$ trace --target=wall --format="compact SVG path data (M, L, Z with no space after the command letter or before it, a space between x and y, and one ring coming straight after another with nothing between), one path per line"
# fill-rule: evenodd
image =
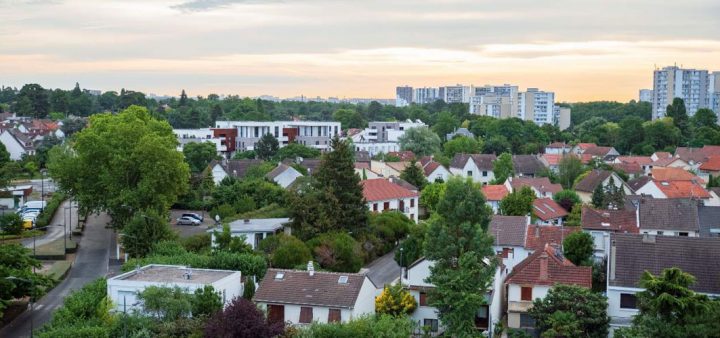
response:
M659 235L658 232L662 232L661 236L679 236L680 231L681 232L686 232L688 233L688 237L697 237L699 236L698 232L694 231L684 231L664 230L641 228L639 233L646 234L655 235Z
M213 179L216 185L219 185L222 180L229 175L227 175L227 174L220 164L216 164L212 169L212 173Z
M382 290L375 287L375 285L366 277L364 277L363 283L359 293L354 307L352 311L352 319L366 314L375 314L375 297L379 295Z
M25 154L25 150L9 132L3 131L0 135L0 142L3 144L10 155L10 159L16 161L21 159L23 154Z
M478 183L487 184L491 181L495 179L494 174L492 170L486 170L486 176L482 175L483 171L478 168L475 163L472 159L468 159L461 171L459 168L451 168L450 171L454 174L463 177L471 177L474 183ZM468 176L468 172L472 172L471 176Z
M427 177L428 182L432 183L436 181L436 179L440 178L441 179L445 182L447 182L451 174L445 167L441 165L437 168L431 173Z
M392 200L370 201L369 200L367 204L368 208L371 212L382 212L385 210L384 207L385 202L389 202L389 210L399 210L399 203L400 199L394 199ZM404 206L408 208L408 212L400 211L416 223L418 222L418 204L419 202L418 197L413 197L411 198L406 198L402 199L404 202ZM412 208L411 206L410 200L414 200ZM377 204L377 210L374 210L374 205Z
M638 310L634 309L620 309L620 297L621 293L626 293L633 294L645 290L638 288L629 288L608 286L607 290L608 306L608 315L611 319L611 326L617 327L628 326L632 317L638 313Z

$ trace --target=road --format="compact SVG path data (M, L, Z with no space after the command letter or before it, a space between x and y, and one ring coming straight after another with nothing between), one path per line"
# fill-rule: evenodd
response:
M46 233L44 235L35 237L35 246L39 246L51 242L57 238L61 238L66 232L62 229L65 225L68 234L77 227L78 222L77 207L77 203L73 203L73 207L70 209L70 201L66 200L58 208L50 223L51 226L46 229ZM33 249L33 238L23 239L22 243L25 247Z
M362 269L367 271L367 276L376 286L381 287L392 282L400 277L401 269L394 258L394 251L393 251L375 260Z
M36 303L34 312L26 311L0 331L0 337L30 337L30 319L32 315L35 329L39 328L51 318L52 312L62 304L64 299L71 291L79 289L88 283L100 277L105 277L109 272L109 262L113 245L113 234L111 230L104 227L110 221L108 216L101 214L100 216L90 215L83 236L74 238L80 240L75 262L67 277L46 295Z

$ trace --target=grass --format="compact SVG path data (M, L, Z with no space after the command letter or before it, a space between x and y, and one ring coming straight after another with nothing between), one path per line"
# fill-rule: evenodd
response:
M30 238L34 236L40 236L45 233L41 230L25 230L19 235L4 234L4 233L0 234L0 241L18 239L26 238Z
M57 281L63 279L70 269L72 265L72 262L63 260L54 262L50 268L44 274L52 278Z
M63 236L53 241L40 246L36 246L36 258L42 260L63 260L65 257L65 242ZM67 240L68 251L77 247L77 244L71 240Z

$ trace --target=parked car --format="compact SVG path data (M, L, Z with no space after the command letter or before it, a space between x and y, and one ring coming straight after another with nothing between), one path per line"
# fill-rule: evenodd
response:
M177 219L177 225L192 225L196 226L201 224L200 220L194 218L192 217L184 216Z
M180 216L183 217L189 217L199 220L197 221L203 222L204 220L204 218L200 215L196 213L184 213Z

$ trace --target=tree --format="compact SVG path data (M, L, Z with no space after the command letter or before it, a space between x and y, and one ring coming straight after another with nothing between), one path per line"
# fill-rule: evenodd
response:
M697 129L703 127L710 127L716 129L718 128L717 122L718 118L715 112L710 109L702 108L697 110L695 114L690 118L690 124L693 129Z
M69 100L66 91L60 89L56 89L51 92L50 97L50 104L52 112L58 112L64 115L68 114L69 106Z
M92 106L93 102L89 94L83 92L80 88L79 84L76 82L75 88L70 92L69 103L69 113L79 116L89 116L92 110Z
M385 286L381 294L375 298L375 306L377 314L388 314L393 316L408 315L412 313L417 308L417 303L414 297L400 284L395 284L393 285L385 285Z
M180 98L178 104L179 107L187 106L188 104L188 98L186 93L184 89L183 89L181 93Z
M621 181L619 187L615 185L615 179L611 176L605 189L605 199L604 203L607 208L618 209L622 208L625 203L625 195L623 187L623 182Z
M316 260L322 267L331 271L356 273L361 267L363 262L363 254L360 244L349 235L345 233L325 233L309 241L307 245L311 248Z
M412 223L409 228L409 232L408 237L401 241L395 253L394 260L402 267L407 267L424 255L425 239L427 231L427 227L424 223L416 224Z
M142 305L143 310L153 315L153 317L160 318L165 321L173 321L183 317L189 317L192 313L192 295L187 293L183 288L176 286L174 288L158 286L149 286L138 293L138 298Z
M401 173L400 178L406 181L414 186L418 188L418 190L422 190L428 182L424 174L423 170L414 158L410 163Z
M205 285L204 287L196 289L192 298L191 297L192 315L195 317L208 317L221 310L223 305L221 295L220 293L216 291L212 285Z
M514 216L526 216L532 214L532 204L536 197L535 193L533 192L531 188L527 186L523 186L522 188L511 193L504 197L500 202L500 211L503 215Z
M320 158L321 152L317 149L308 147L304 145L294 142L293 142L279 149L275 155L274 160L279 161L286 159L290 159L294 160L298 157L305 158L303 159L312 158Z
M22 116L30 116L34 118L44 118L50 113L50 105L48 92L43 87L38 84L25 84L17 95L16 112Z
M674 125L680 130L681 134L685 137L689 136L689 126L688 115L686 111L686 107L683 99L681 98L675 97L670 105L667 106L666 111L666 116L672 118Z
M106 211L111 215L113 226L120 227L128 221L133 213L142 210L153 210L158 214L164 214L177 198L187 191L189 178L189 167L184 161L182 154L176 150L177 140L168 123L153 119L145 108L132 107L116 115L102 114L91 116L89 127L75 134L74 142L65 147L55 147L50 151L49 172L58 184L60 189L72 195L87 212Z
M617 146L617 150L623 153L633 152L637 154L637 145L643 143L644 139L643 119L636 116L628 116L620 121L619 138Z
M307 263L312 257L310 250L305 244L297 238L291 235L278 234L278 235L268 237L260 243L260 249L268 254L271 266L277 268L291 269Z
M434 212L438 203L444 196L446 188L446 183L442 182L435 182L431 183L424 188L421 193L419 202L430 212Z
M413 336L416 325L410 317L406 316L401 316L397 317L389 315L365 315L356 317L347 322L333 323L321 323L315 322L312 324L298 329L294 337L301 338L311 338L364 337L405 338Z
M598 184L594 189L592 195L591 204L596 208L603 209L607 207L606 199L605 190L602 184Z
M245 286L243 290L243 298L248 300L252 300L256 290L256 285L253 279L249 277L246 281Z
M474 154L482 152L483 145L474 138L470 137L462 136L457 136L452 139L446 142L443 147L444 149L444 155L449 158L453 158L457 153Z
M406 130L404 134L398 139L402 151L412 151L417 157L428 156L434 154L440 151L441 140L436 133L426 127L419 127Z
M585 170L583 165L581 161L577 156L571 155L564 155L560 160L558 164L558 180L561 185L566 189L571 189L575 181Z
M244 298L239 297L234 299L225 309L215 314L207 323L205 329L205 337L240 338L269 338L278 336L283 334L285 329L283 322L271 323L257 307L254 303Z
M176 236L170 228L167 222L167 217L160 214L153 210L146 210L148 211L136 213L123 228L121 241L126 252L132 257L143 257L149 253L153 244L165 240L172 239Z
M341 123L341 128L345 130L352 128L363 128L365 125L365 121L362 115L357 111L353 109L339 109L332 114L333 120Z
M15 235L20 235L23 230L23 221L20 216L16 213L8 213L0 216L0 230L6 234Z
M279 144L276 138L272 134L268 133L268 134L263 135L256 145L255 150L259 158L264 160L268 160L275 155L279 148Z
M469 336L476 333L474 322L476 314L481 305L486 304L485 295L493 279L496 263L492 246L492 238L487 233L491 211L479 189L470 181L453 178L448 181L445 196L439 203L437 209L437 217L431 219L426 240L425 257L434 263L430 268L430 275L425 281L436 286L429 294L429 304L438 309L440 319L447 327L447 335L452 336Z
M507 138L501 135L493 135L487 139L484 145L484 152L486 153L499 154L506 153L511 151L511 145L507 139Z
M45 288L50 287L53 283L51 279L43 275L34 273L32 268L38 268L42 267L41 263L31 256L31 251L18 244L5 244L0 246L0 318L2 318L5 308L10 300L30 296L36 299L43 294ZM18 279L7 279L12 276Z
M579 286L557 284L552 287L544 298L535 300L528 314L536 320L535 328L542 332L542 337L579 337L602 338L607 337L610 319L607 313L607 298L601 294L595 293L588 289Z
M504 184L508 177L514 177L514 169L512 159L512 155L508 153L503 153L499 156L498 156L495 162L493 162L493 172L495 176L495 181L494 179L493 184Z
M588 266L592 265L592 258L594 250L594 244L592 236L588 233L579 231L570 234L563 240L563 255L576 265Z
M554 202L555 201L566 210L569 212L573 209L574 206L582 204L582 201L576 192L569 189L565 189L553 195Z
M460 124L460 123L454 115L448 111L443 111L438 114L435 122L432 128L434 132L444 138L448 134L453 132Z
M82 118L67 118L62 121L63 123L60 130L64 133L66 138L68 138L77 132L78 132L85 128L87 123L86 119Z
M183 148L183 153L185 157L185 161L187 162L191 172L196 173L200 172L206 169L212 160L217 159L218 157L216 150L215 144L208 142L193 142L186 144Z

